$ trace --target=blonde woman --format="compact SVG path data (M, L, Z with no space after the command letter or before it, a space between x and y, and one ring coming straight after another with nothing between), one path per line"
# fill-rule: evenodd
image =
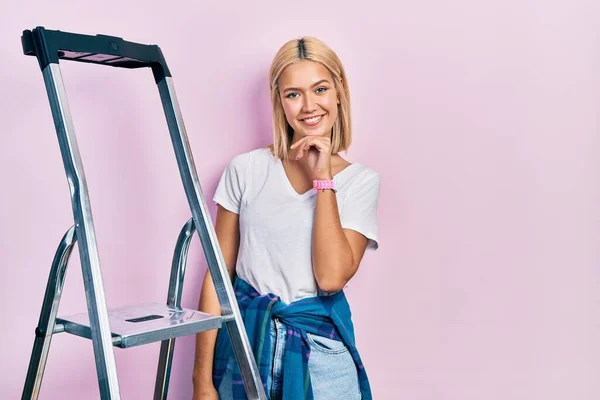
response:
M343 290L358 269L365 251L378 249L377 210L380 182L378 173L362 164L348 162L338 154L351 145L351 121L348 82L341 62L335 52L314 37L288 41L277 53L271 65L270 78L274 134L274 144L235 156L224 171L214 197L218 207L215 230L231 277L267 395L270 399L368 399L372 397L365 369L356 348L350 309ZM245 399L244 387L226 333L221 330L198 334L193 377L195 399ZM219 315L220 309L208 271L202 287L199 310Z

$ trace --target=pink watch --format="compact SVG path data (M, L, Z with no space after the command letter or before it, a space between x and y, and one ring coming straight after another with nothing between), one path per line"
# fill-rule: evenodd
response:
M331 190L335 193L337 192L335 182L332 178L332 180L313 180L313 188L316 190Z

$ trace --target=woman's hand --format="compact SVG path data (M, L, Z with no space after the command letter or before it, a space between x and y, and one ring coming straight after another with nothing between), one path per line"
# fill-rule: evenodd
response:
M299 140L292 145L289 149L297 149L296 152L295 159L299 160L306 156L309 168L310 167L313 172L313 179L320 180L328 180L332 179L331 158L331 141L329 137L323 136L308 136Z

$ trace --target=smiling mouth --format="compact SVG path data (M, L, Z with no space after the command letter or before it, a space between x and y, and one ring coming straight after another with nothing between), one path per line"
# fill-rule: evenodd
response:
M324 115L320 115L318 116L317 116L306 118L299 120L301 121L305 124L311 126L313 126L319 123L322 119Z

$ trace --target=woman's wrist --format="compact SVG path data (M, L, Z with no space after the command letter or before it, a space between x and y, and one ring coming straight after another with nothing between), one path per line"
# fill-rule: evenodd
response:
M195 386L203 387L209 385L213 385L212 375L213 374L204 372L204 370L196 370L196 369L193 371L192 378L194 386Z
M332 180L333 178L333 173L332 175L331 171L325 171L323 172L316 172L313 179L316 180Z

